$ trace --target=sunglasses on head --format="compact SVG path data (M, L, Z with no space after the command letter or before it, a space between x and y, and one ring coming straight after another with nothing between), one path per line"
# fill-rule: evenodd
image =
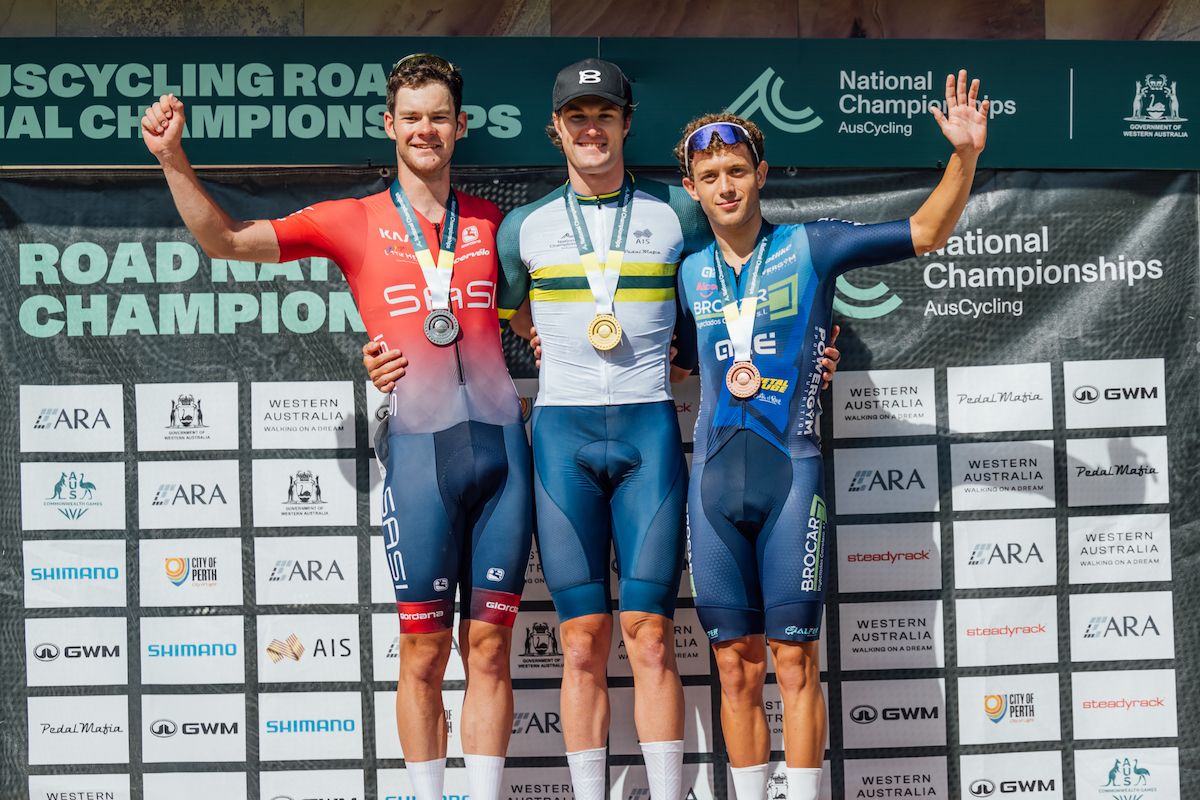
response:
M699 127L689 136L686 144L685 153L689 175L691 171L691 158L694 153L706 150L712 143L714 137L718 138L728 146L733 146L740 142L747 145L753 155L755 166L761 159L747 129L738 124L729 122L714 122Z
M396 62L393 66L391 72L394 73L400 68L410 62L417 61L430 64L437 67L452 71L457 69L452 63L440 56L430 53L415 53L407 55Z

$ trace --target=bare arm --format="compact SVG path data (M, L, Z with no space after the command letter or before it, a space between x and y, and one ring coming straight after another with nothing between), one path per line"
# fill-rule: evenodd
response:
M177 209L184 222L204 251L211 257L264 262L278 262L280 253L278 243L273 227L267 220L236 221L225 212L202 186L183 149L181 142L185 120L183 103L173 95L167 94L149 106L142 119L142 137L147 147L161 164Z
M954 149L939 184L910 220L911 233L915 253L921 254L943 247L964 210L974 177L978 156L985 147L990 100L977 103L980 83L978 79L971 81L968 92L966 69L959 71L956 82L954 75L947 75L946 90L947 114L934 105L932 112L943 133Z

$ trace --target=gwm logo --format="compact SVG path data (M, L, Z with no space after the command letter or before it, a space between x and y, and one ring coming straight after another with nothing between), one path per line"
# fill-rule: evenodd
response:
M851 319L875 319L888 315L903 303L901 298L890 290L886 283L880 282L869 288L861 288L853 284L843 275L837 279L833 307L836 312Z
M809 106L797 111L786 107L781 98L781 89L784 82L783 78L777 75L772 67L768 67L726 108L729 112L748 118L759 112L774 127L784 132L796 134L815 130L823 121Z

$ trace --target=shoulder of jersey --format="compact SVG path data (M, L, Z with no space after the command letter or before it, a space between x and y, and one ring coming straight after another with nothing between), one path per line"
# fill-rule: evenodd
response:
M469 217L487 221L498 227L504 215L497 204L485 198L456 190L462 205L462 213L464 217Z

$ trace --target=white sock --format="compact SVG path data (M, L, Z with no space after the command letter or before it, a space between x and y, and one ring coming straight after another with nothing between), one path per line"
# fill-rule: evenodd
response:
M651 800L682 800L682 771L684 744L682 740L673 741L645 742L640 744L645 762L650 790Z
M604 800L606 784L606 747L566 753L573 787L575 800Z
M499 800L503 772L505 761L504 757L495 756L464 754L465 764L468 774L468 779L471 800Z
M441 758L428 761L420 762L405 761L405 765L411 779L417 800L443 800L444 778L446 759Z
M822 772L822 768L794 768L788 767L786 770L788 782L788 800L817 800L819 794Z
M731 768L736 800L765 800L768 775L768 764L763 764L739 768Z

